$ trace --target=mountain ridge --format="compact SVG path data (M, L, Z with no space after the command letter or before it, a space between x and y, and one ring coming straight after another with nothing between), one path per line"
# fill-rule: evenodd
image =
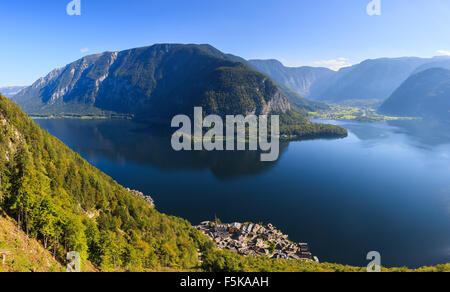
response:
M39 79L31 86L24 89L15 97L15 101L21 105L26 112L33 114L76 113L89 113L98 114L111 112L134 113L137 109L142 110L142 106L149 106L149 99L160 99L164 95L173 95L175 105L182 103L186 100L193 99L201 103L211 97L205 97L206 92L215 90L223 84L217 84L215 89L211 84L226 75L234 76L241 75L241 84L230 84L229 90L242 95L252 96L253 101L247 99L246 103L256 103L257 107L261 106L257 91L263 92L264 88L254 83L248 84L249 79L256 79L257 83L265 83L264 87L277 87L268 76L258 75L250 68L250 64L244 59L230 54L226 54L209 45L157 44L156 45L131 49L118 52L109 51L84 57L61 68L53 70L46 76ZM297 106L310 110L324 105L308 101L285 87L279 87L280 95L286 97ZM285 112L286 108L278 107L273 110ZM248 85L243 91L236 88ZM178 50L178 57L170 53ZM182 71L186 72L185 76L180 76ZM164 78L164 73L172 78ZM226 95L223 90L218 94ZM182 91L190 91L183 95ZM146 98L139 100L142 95ZM222 72L223 76L216 76ZM113 88L109 92L107 88ZM255 112L254 108L249 112ZM228 94L228 98L233 97Z
M173 117L180 114L185 114L192 117L194 107L202 107L205 114L214 114L224 117L228 115L266 115L275 114L282 115L281 124L282 134L290 139L321 137L344 137L348 134L345 129L332 125L322 125L311 123L306 119L306 113L327 106L317 103L308 101L284 87L280 87L267 76L248 67L246 61L238 57L223 53L209 45L158 44L119 52L107 52L84 57L62 68L56 69L16 95L14 99L28 114L35 115L63 116L68 115L112 116L116 114L130 116L139 122L169 126ZM295 102L295 107L291 105L289 98Z
M56 69L16 95L15 99L28 112L38 111L43 112L59 111L57 106L69 108L75 104L87 107L95 108L94 113L102 110L114 112L139 114L143 107L148 111L156 112L152 107L156 101L166 98L156 111L160 112L162 106L167 110L171 106L180 108L179 104L196 102L211 106L208 102L208 92L218 90L217 94L226 96L226 90L238 92L248 97L244 104L239 104L249 112L266 112L273 109L264 109L270 98L278 98L278 102L272 102L275 106L274 110L284 112L290 109L281 95L271 81L262 75L258 75L245 67L238 57L223 53L209 45L193 45L159 44L152 46L132 49L119 52L107 52L87 56L72 63L62 68ZM240 86L247 86L243 91L238 89L232 82L224 90L220 91L219 87L229 80L219 83L228 76L232 78L242 78ZM172 100L165 97L170 95ZM244 82L253 82L252 85ZM227 98L233 98L228 94Z
M390 98L383 103L379 110L382 113L404 116L411 116L437 119L446 121L450 121L450 70L442 68L431 68L412 75L394 92Z
M253 63L255 69L266 74L281 84L311 100L322 102L341 103L351 100L364 100L371 101L378 100L380 101L388 99L396 89L413 74L433 67L450 68L450 57L442 56L438 57L428 58L409 57L368 59L352 66L343 68L337 71L327 70L318 75L319 78L307 78L296 75L295 70L303 69L304 70L318 70L322 68L318 67L301 67L297 68L287 67L277 60L251 60L248 62ZM298 87L299 84L304 87Z

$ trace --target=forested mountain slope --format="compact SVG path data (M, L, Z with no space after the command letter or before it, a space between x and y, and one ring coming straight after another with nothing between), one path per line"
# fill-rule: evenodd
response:
M102 270L136 270L166 267L193 268L199 265L197 251L205 239L185 220L164 215L147 205L146 201L132 194L109 177L92 166L57 139L41 129L14 104L5 97L0 97L0 171L1 179L0 196L1 208L16 221L28 236L35 238L60 261L64 261L67 251L79 251L83 258Z

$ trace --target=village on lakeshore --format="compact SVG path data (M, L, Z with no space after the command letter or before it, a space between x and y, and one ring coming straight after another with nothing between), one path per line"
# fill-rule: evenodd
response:
M229 250L244 256L265 256L276 259L292 259L306 261L314 261L319 262L318 258L313 256L309 251L309 247L307 243L295 243L289 240L287 235L285 235L271 224L266 225L260 224L244 223L221 224L217 219L216 222L206 221L195 227L200 231L212 239L218 249Z

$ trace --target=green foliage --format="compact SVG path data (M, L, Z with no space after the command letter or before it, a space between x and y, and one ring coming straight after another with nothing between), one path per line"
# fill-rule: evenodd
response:
M15 99L27 113L35 116L48 117L127 117L154 124L158 123L167 125L174 116L180 114L187 114L191 115L195 106L203 106L207 114L229 115L244 114L255 111L259 113L264 111L269 101L276 99L272 106L282 105L278 110L288 109L288 98L292 103L305 110L312 111L327 107L326 105L305 100L284 86L275 83L267 76L251 69L249 63L241 58L223 53L208 45L180 45L160 44L149 47L137 48L116 53L108 52L85 57L68 65L62 70L52 72L59 77L51 81L42 83L37 87L28 87L17 95ZM52 97L58 88L72 88L62 97L55 100ZM97 81L103 76L108 76L101 82Z
M3 212L0 208L0 251L4 253L0 257L0 272L52 272L63 271L62 265L55 260L50 253L43 248L37 241L29 239L24 232L17 227L17 223L10 218L4 216ZM3 255L5 256L3 262Z
M42 130L15 105L6 98L0 97L0 120L2 124L0 135L0 166L1 172L0 207L15 219L28 236L38 239L55 257L63 261L68 251L79 251L84 259L105 271L118 270L143 270L163 267L190 268L198 266L197 250L205 240L187 221L161 214L152 208L143 200L133 195L110 178L92 166L58 140Z
M289 140L298 140L318 138L342 138L347 137L348 131L344 128L334 125L325 124L313 123L307 120L303 112L295 108L291 111L286 113L279 113L280 117L280 132L282 136L282 139Z
M245 65L236 62L236 64L223 67L214 70L208 80L208 87L204 89L205 93L202 99L202 106L207 114L217 114L221 116L242 114L253 111L255 109L261 109L276 94L278 90L274 83L259 73L248 69Z
M357 267L326 263L307 262L295 260L272 259L263 256L257 257L243 257L229 251L216 251L211 249L209 252L204 253L202 257L203 263L202 268L208 272L365 272L368 270L364 267ZM403 267L404 268L382 268L382 272L450 272L450 264L449 264L432 267L425 267L414 270Z

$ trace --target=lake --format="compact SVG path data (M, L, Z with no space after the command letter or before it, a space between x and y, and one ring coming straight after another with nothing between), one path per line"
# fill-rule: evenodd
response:
M159 211L185 218L194 225L217 216L224 222L257 222L272 223L295 241L309 243L311 251L322 261L363 266L367 265L366 255L370 251L381 252L383 266L408 266L412 268L450 262L450 126L433 122L413 121L400 121L385 123L364 123L341 121L327 121L346 127L350 133L347 139L293 142L282 144L280 158L276 162L262 163L258 152L173 152L169 139L156 131L127 120L80 120L58 119L54 120L36 120L39 124L89 161L123 185L152 196Z

